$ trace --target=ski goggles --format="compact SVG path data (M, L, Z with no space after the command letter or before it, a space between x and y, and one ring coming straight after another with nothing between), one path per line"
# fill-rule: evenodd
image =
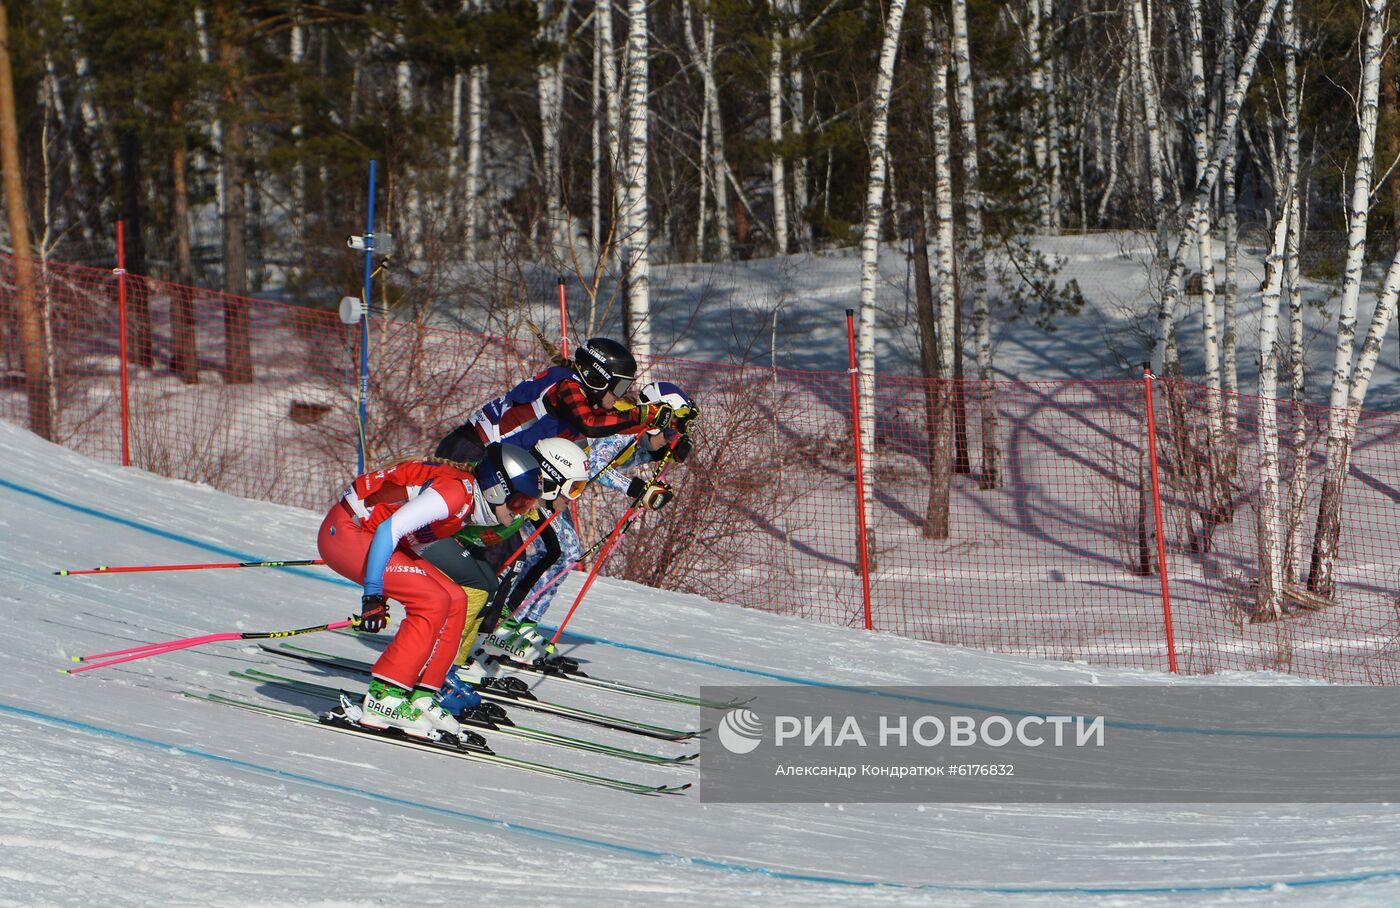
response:
M610 393L619 398L625 397L632 387L635 381L635 376L623 375L613 375L605 380L601 386L594 386L585 375L580 375L580 381L591 391L602 393Z
M635 376L623 376L619 375L612 378L607 390L615 396L619 398L625 397L632 387L635 381Z
M588 485L588 479L576 479L563 482L545 473L542 484L542 499L547 500L552 500L561 494L569 500L575 500L581 495Z

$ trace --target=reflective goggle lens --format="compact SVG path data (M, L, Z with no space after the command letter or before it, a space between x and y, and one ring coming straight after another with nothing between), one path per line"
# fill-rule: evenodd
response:
M635 378L631 376L614 376L612 384L609 389L615 396L620 398L625 396L631 388L634 382Z
M583 492L586 488L588 484L588 480L584 479L571 480L564 488L563 492L566 498L573 500L577 499Z

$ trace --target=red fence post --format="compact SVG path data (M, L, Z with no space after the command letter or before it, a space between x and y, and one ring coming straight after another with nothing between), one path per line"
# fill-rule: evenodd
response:
M854 449L854 458L857 490L859 559L862 579L865 629L873 630L869 567L868 559L866 514L858 383L858 374L854 327L854 310L847 309L848 342Z
M118 220L116 225L117 235L117 266L115 270L118 283L119 325L119 358L122 465L130 466L129 437L128 337L127 322L127 275L124 258L124 221Z
M1161 583L1161 595L1169 671L1175 674L1178 670L1174 640L1163 517L1158 465L1158 452L1153 395L1153 381L1155 377L1151 372L1150 364L1144 363L1144 386L1146 409L1147 437L1158 560Z

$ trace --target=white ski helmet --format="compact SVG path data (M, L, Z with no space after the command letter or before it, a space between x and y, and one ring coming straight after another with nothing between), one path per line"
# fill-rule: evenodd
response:
M577 499L588 484L589 475L585 452L576 444L566 438L552 437L537 442L532 450L541 467L542 477L542 500L554 500L561 493L570 500Z

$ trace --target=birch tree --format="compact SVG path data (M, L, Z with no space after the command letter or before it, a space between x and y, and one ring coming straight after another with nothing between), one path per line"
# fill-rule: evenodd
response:
M967 281L971 286L973 325L979 380L989 382L994 378L991 345L991 317L987 281L983 217L984 203L979 164L980 145L976 121L975 96L972 76L966 0L952 0L952 47L957 87L957 113L960 133L965 227L964 248ZM982 461L979 483L984 490L1001 486L999 431L995 400L989 385L985 386L981 395Z
M1213 457L1221 440L1223 427L1221 404L1220 359L1210 207L1201 210L1195 226L1201 281L1202 335L1206 383L1208 390L1208 447ZM1188 0L1188 39L1190 47L1190 98L1193 116L1193 139L1196 173L1201 175L1207 169L1209 152L1208 131L1208 108L1204 63L1204 41L1201 0Z
M1208 206L1213 188L1219 177L1223 159L1233 151L1244 97L1254 73L1259 53L1272 21L1279 0L1262 0L1258 20L1241 66L1231 87L1205 172L1198 176L1191 209L1186 219L1187 226L1199 223L1201 211ZM1167 342L1174 325L1185 261L1185 245L1195 230L1189 229L1182 233L1172 255L1158 306L1155 345L1152 357L1153 370L1160 374L1164 370Z
M1362 401L1369 375L1359 383L1353 369L1357 306L1361 288L1378 112L1379 87L1388 0L1367 0L1363 57L1358 109L1359 135L1348 217L1348 247L1336 330L1325 465L1307 589L1329 600L1335 593L1335 561L1340 536L1345 480L1357 416L1347 410L1359 387ZM1382 316L1382 308L1378 305L1375 316Z
M787 67L789 102L791 113L789 121L793 138L801 137L806 125L805 75L801 60L796 56L798 39L807 31L798 21L799 0L778 0L779 6L785 13L787 25L787 35L793 57ZM804 251L810 251L812 243L812 231L806 212L809 204L808 185L808 160L804 153L799 152L793 159L792 189L793 209L796 216L795 227L799 247Z
M1293 0L1283 0L1281 14L1285 60L1285 90L1284 109L1285 131L1285 166L1284 183L1288 197L1288 231L1285 250L1284 287L1288 302L1290 333L1290 387L1293 406L1292 463L1288 502L1283 575L1286 587L1298 584L1304 546L1303 529L1305 499L1307 490L1308 430L1306 412L1302 406L1305 396L1304 332L1300 258L1302 224L1301 191L1300 113L1301 97L1297 68L1298 33Z
M1164 164L1160 124L1160 112L1151 58L1151 40L1150 23L1144 9L1143 0L1131 0L1131 10L1133 19L1137 74L1144 118L1143 124L1146 136L1148 156L1147 164L1153 209L1159 224L1158 244L1160 250L1165 240L1161 230L1165 213Z
M1027 19L1024 30L1028 61L1028 78L1032 104L1032 149L1034 162L1039 229L1047 233L1054 229L1055 223L1050 166L1050 137L1049 94L1046 87L1046 69L1042 45L1044 34L1043 6L1048 7L1048 0L1043 4L1042 0L1027 0Z
M1225 262L1224 296L1221 314L1222 328L1221 339L1222 383L1224 394L1224 418L1226 435L1231 441L1228 452L1233 457L1233 441L1238 435L1238 391L1237 338L1238 270L1239 241L1236 196L1236 160L1237 136L1231 133L1227 139L1221 158L1221 212L1224 230ZM1222 82L1226 86L1239 85L1235 51L1236 7L1235 0L1222 0L1221 11L1223 41L1221 51Z
M784 133L783 94L783 41L786 30L782 25L782 9L777 1L769 4L772 16L768 68L768 120L769 140L772 146L770 158L770 178L772 199L774 252L779 255L786 254L788 246L788 225L785 163L782 152Z
M1266 282L1262 292L1259 342L1260 354L1257 406L1258 441L1260 450L1260 484L1257 516L1259 577L1256 619L1282 617L1283 568L1284 560L1279 455L1277 380L1279 357L1278 331L1284 252L1292 203L1285 205L1277 218L1267 259Z
M715 201L715 232L718 260L725 261L732 259L728 186L728 170L724 150L724 129L719 106L719 93L715 75L715 33L712 15L707 3L701 10L700 19L701 39L697 41L692 30L690 1L683 6L684 20L684 37L693 62L701 76L704 108L706 112L710 141L709 163L713 170L713 175L709 182Z
M926 10L927 43L930 49L930 111L933 157L935 222L937 226L936 243L937 308L935 322L937 347L929 350L939 381L928 403L930 454L930 488L924 534L927 538L942 539L950 535L948 504L953 466L952 373L954 334L954 308L959 305L954 278L954 220L952 162L952 129L948 99L949 64L944 35L938 33L932 11Z
M647 191L648 171L648 128L649 40L646 0L628 0L628 29L626 115L627 119L626 155L624 174L626 197L621 244L627 286L626 311L628 340L633 353L645 357L651 354L651 330L649 314L649 236Z
M859 400L861 423L862 461L874 468L875 413L874 404L876 292L878 281L878 251L881 225L883 221L886 176L888 117L895 66L906 0L891 0L888 7L872 100L872 119L869 137L870 159L861 247L862 256L858 343L858 367L861 374ZM873 527L874 503L872 494L865 494L865 520L867 528ZM873 535L867 530L868 555L873 563Z
M541 126L543 171L542 188L545 199L546 221L544 235L553 256L561 256L568 247L570 235L569 216L564 206L560 140L563 112L565 51L571 0L538 0L539 41L548 51L536 66L536 85Z

